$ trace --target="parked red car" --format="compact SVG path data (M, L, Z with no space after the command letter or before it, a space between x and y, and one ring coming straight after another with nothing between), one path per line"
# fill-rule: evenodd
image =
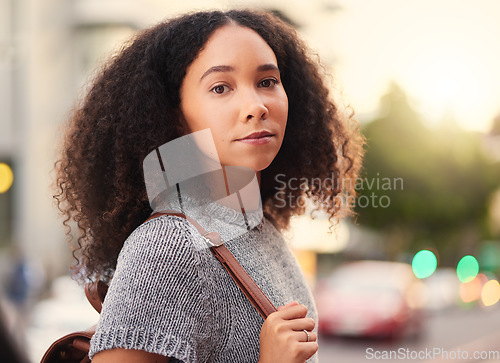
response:
M338 268L327 278L318 282L315 295L319 315L318 328L320 333L331 335L373 337L400 337L407 334L418 335L422 328L422 292L423 284L413 273L409 264L380 261L358 261L344 264Z

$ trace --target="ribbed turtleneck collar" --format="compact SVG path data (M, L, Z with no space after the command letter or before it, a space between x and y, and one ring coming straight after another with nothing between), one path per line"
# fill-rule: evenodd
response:
M204 228L209 232L214 231L219 233L223 240L227 242L231 240L244 235L252 230L261 230L263 221L263 214L261 209L243 214L241 210L239 211L210 200L200 200L184 193L180 199L176 193L170 193L155 211L166 210L172 210L183 213L194 219ZM250 229L246 226L250 226Z

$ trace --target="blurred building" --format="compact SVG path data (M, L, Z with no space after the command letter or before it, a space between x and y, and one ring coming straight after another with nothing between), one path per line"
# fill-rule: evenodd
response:
M9 165L14 172L14 183L6 193L0 194L0 256L6 259L8 246L16 245L24 254L27 260L35 260L40 262L48 278L65 273L71 262L71 253L65 241L65 232L52 199L53 167L64 121L67 117L75 100L83 93L86 81L91 77L91 70L135 31L173 15L187 11L208 8L247 7L259 7L278 12L299 27L303 38L310 43L311 48L321 50L322 58L327 64L333 62L333 46L326 35L329 29L330 20L338 9L334 1L266 0L228 1L220 0L208 1L196 0L174 1L152 0L1 0L0 8L0 161Z

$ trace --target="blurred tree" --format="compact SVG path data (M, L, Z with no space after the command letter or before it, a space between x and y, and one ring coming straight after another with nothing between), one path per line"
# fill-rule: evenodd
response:
M491 128L489 132L490 135L500 135L500 114L494 118Z
M489 236L486 226L488 199L495 188L499 186L500 169L483 151L480 134L459 130L451 118L434 131L426 128L420 115L413 110L403 90L397 84L392 84L387 94L382 97L380 117L368 124L363 131L367 139L367 147L363 180L356 184L360 195L356 208L359 223L377 229L386 234L385 252L391 258L395 258L408 251L415 252L420 248L430 247L438 250L442 264L455 265L457 257L466 253L474 253L478 240Z

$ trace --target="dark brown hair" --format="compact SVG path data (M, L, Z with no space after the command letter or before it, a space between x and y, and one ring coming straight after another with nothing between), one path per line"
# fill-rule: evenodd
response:
M189 14L166 21L139 33L115 56L110 59L99 72L87 94L75 109L70 119L60 160L56 164L57 206L66 217L64 224L69 227L72 219L78 227L78 255L80 271L86 279L109 279L113 274L118 254L127 236L151 214L142 173L142 162L146 155L159 146L186 133L179 108L180 101L179 90L187 69L214 31L224 25L233 23L253 29L267 42L276 55L283 85L289 100L288 124L283 144L274 162L261 174L261 195L265 210L281 228L286 227L291 216L304 213L304 207L300 200L305 195L316 199L318 208L325 210L333 220L346 210L338 198L346 193L355 196L353 186L342 190L343 179L356 179L361 160L362 140L356 122L349 117L343 117L332 101L322 78L320 65L312 59L293 28L274 16L260 11L234 10L226 12L214 11ZM289 183L283 188L276 175L287 180L308 180L306 187L297 188ZM278 203L279 193L285 193L288 204ZM327 184L320 180L333 180Z

